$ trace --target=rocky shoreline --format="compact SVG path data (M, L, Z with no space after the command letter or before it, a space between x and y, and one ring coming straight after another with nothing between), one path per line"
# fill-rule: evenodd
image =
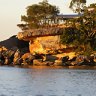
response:
M7 65L8 66L13 66L26 67L31 68L29 67L38 66L36 67L41 66L46 66L57 67L55 66L59 67L59 66L67 68L86 68L84 69L89 68L94 68L92 69L96 68L96 55L95 53L90 55L91 56L86 56L79 54L80 55L75 55L70 58L69 57L71 56L69 55L70 56L67 55L57 56L59 55L57 54L61 55L59 54L61 53L55 54L57 53L53 54L34 54L34 55L30 53L23 53L23 54L18 50L15 51L11 49L12 50L9 50L4 47L0 47L0 65L3 66Z

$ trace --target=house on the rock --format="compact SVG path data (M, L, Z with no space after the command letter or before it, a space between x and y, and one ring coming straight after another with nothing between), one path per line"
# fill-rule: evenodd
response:
M32 29L28 30L24 30L23 32L19 32L17 36L19 38L17 39L28 41L30 41L29 45L29 49L32 54L35 53L46 53L51 50L56 50L60 49L64 47L65 46L61 44L60 41L60 35L62 34L65 27L70 27L65 24L65 23L67 19L76 18L80 17L80 15L59 15L55 17L55 19L54 23L52 23L54 21L51 21L51 24L54 24L52 26L56 25L55 27L51 27L51 26L47 28ZM62 23L63 20L63 25ZM49 18L48 20L50 20Z

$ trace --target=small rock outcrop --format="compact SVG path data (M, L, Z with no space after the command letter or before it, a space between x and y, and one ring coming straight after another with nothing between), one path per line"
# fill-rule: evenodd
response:
M0 46L4 46L6 48L10 50L11 49L15 51L18 49L24 53L25 52L29 52L29 42L27 41L19 40L16 36L15 34L14 36L10 37L10 38L0 42Z

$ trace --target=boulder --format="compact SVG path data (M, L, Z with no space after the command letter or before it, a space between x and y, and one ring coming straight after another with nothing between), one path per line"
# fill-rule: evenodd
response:
M21 58L23 59L23 63L21 64L26 65L33 65L33 61L35 58L35 56L30 53L25 53Z
M13 63L14 65L18 65L21 64L20 60L21 62L21 55L19 50L17 50L14 55Z
M48 64L46 62L42 62L42 59L34 59L33 61L33 65L40 66L44 66Z
M62 60L55 60L54 65L55 66L61 66L63 64Z
M62 58L62 62L65 63L68 61L69 57L70 56L66 56Z
M3 55L2 56L2 52L0 52L0 65L3 65L5 61L5 59Z

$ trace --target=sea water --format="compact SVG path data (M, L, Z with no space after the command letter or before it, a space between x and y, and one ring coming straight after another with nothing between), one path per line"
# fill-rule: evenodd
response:
M96 70L86 70L82 69L82 70L77 69L73 69L55 68L24 68L6 67L0 67L0 96L96 96Z

